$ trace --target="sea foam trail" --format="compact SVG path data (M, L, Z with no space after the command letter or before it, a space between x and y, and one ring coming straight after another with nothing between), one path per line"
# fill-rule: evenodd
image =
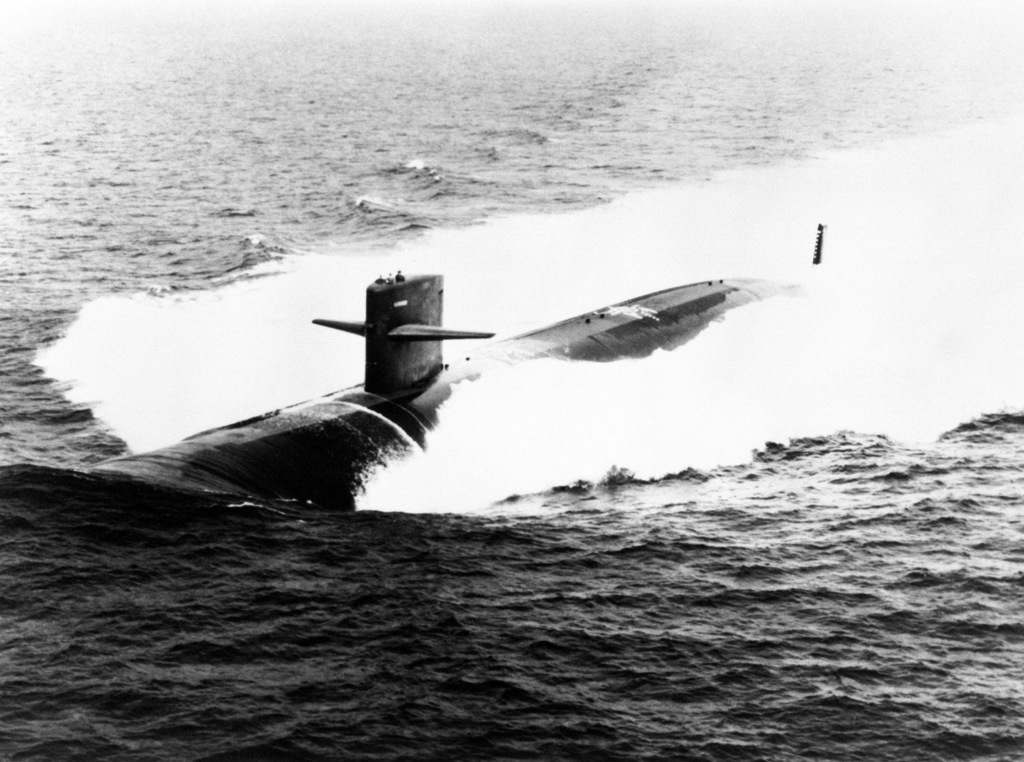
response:
M362 505L427 510L473 505L582 478L596 479L615 463L645 475L743 460L763 441L847 429L925 440L978 413L1023 404L1019 388L1022 267L1020 260L1024 164L1019 123L968 127L949 135L904 140L870 150L836 154L791 167L724 173L711 181L627 196L608 205L573 214L503 218L469 229L435 231L393 252L353 256L328 251L287 258L277 274L197 295L108 298L87 306L65 339L41 355L39 363L137 450L167 444L191 433L360 382L362 374L361 341L309 325L310 318L360 319L365 285L380 272L445 272L447 325L512 334L639 294L706 278L752 276L804 285L803 298L779 298L740 309L685 347L641 361L603 365L538 362L462 385L446 406L428 451L378 475ZM817 222L830 225L824 265L809 265ZM447 352L472 352L472 346L454 344Z
M703 187L634 196L606 212L604 232L637 235L637 251L665 252L664 240L675 240L680 258L700 272L777 276L804 284L802 298L779 298L737 310L685 347L640 361L598 366L549 362L510 370L459 389L444 409L428 450L379 473L360 504L363 508L414 510L462 510L581 479L597 480L613 465L629 467L642 477L743 461L767 441L852 429L911 441L932 440L942 432L980 413L1024 405L1020 378L1024 353L1016 337L1024 321L1024 307L1017 296L1024 284L1020 253L1024 165L1019 125L967 128L952 135L899 142L871 151L832 156L800 167L732 174ZM809 267L814 221L830 223L823 267ZM670 267L662 254L657 267Z

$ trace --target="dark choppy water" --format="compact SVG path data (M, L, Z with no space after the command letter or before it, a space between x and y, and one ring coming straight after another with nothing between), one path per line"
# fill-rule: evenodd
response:
M0 756L13 759L1017 759L1024 751L1021 483L1024 397L1018 392L1020 149L1014 123L936 143L927 134L1020 111L1019 13L1007 5L895 10L867 5L697 4L672 11L651 6L345 7L263 4L250 11L187 6L14 9L0 44L0 285ZM206 500L93 477L75 469L247 413L359 380L348 355L322 367L323 349L280 325L308 323L307 309L342 311L381 268L444 266L458 322L507 329L639 294L649 270L676 283L716 275L770 274L792 244L809 256L814 223L829 221L837 245L806 299L731 318L698 346L632 366L528 371L458 392L431 452L380 476L357 513L335 514L310 506Z
M284 507L203 503L36 468L9 468L4 475L4 730L4 747L23 758L84 759L604 758L611 759L1011 759L1020 753L1024 722L1020 592L1024 579L1024 522L1019 511L1024 430L1020 416L992 416L951 433L931 447L911 450L882 437L844 433L766 447L748 464L706 472L689 470L648 483L618 477L598 486L576 485L527 498L536 515L511 515L499 506L480 516L362 512L342 514Z

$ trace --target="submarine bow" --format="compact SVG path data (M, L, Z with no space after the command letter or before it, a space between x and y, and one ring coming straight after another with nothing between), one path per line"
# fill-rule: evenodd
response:
M659 349L671 350L689 341L729 310L777 294L781 288L765 281L740 279L704 281L654 292L484 346L460 362L445 364L441 351L442 341L489 338L494 334L442 328L443 276L426 275L399 277L377 280L367 288L365 322L316 319L315 324L362 336L367 344L364 384L192 436L179 443L152 452L118 457L93 467L93 471L185 491L313 503L329 508L352 509L371 472L394 458L425 445L428 432L437 423L437 412L456 382L476 378L493 364L512 364L539 358L601 362L644 357Z

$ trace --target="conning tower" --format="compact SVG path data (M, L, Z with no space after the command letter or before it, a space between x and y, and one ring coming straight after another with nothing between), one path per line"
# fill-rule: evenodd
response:
M366 319L362 323L315 319L313 323L366 337L364 389L368 392L381 395L396 395L420 391L424 385L440 373L443 367L441 340L492 338L493 333L460 331L442 328L443 296L443 275L404 276L399 272L395 278L379 278L366 289Z

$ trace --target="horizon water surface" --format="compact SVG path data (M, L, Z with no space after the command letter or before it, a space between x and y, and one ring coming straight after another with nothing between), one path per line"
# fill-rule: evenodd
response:
M350 3L158 4L148 9L111 1L88 10L62 3L15 7L0 34L0 97L8 108L0 138L0 277L6 298L0 318L0 756L13 759L209 760L434 759L1017 759L1024 750L1022 452L1021 250L1024 190L1021 12L1011 4L700 2L682 4ZM207 498L102 478L87 466L360 382L362 343L309 325L312 318L359 319L366 283L395 270L446 274L446 324L509 335L645 292L712 277L764 277L799 290L739 309L679 350L612 364L534 362L458 385L425 449L375 472L352 514L282 501ZM829 225L823 265L809 265L818 222Z

